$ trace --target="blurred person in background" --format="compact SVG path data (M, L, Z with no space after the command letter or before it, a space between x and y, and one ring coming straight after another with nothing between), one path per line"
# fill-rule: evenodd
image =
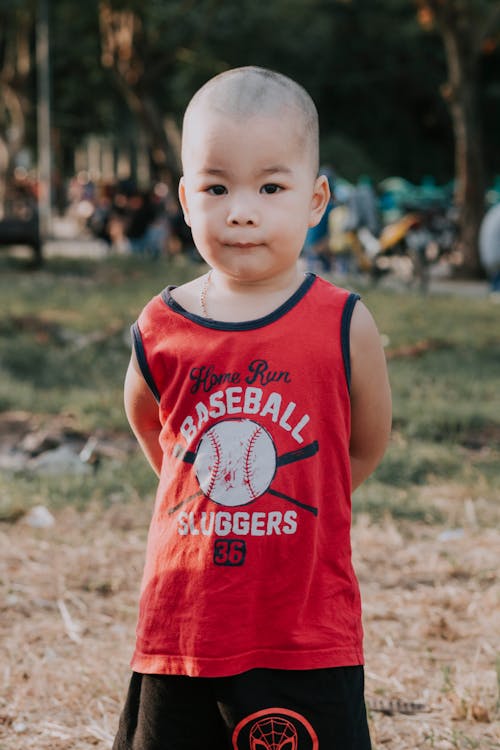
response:
M480 228L479 243L480 261L489 279L492 293L500 297L500 202L490 208L486 213L484 217Z

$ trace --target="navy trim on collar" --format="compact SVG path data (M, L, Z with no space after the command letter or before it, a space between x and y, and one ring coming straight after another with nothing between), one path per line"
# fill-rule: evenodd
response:
M283 303L275 310L267 315L257 319L239 322L231 322L219 321L203 317L189 312L175 301L171 295L171 292L176 286L168 286L161 294L164 303L175 312L196 323L207 328L228 331L247 331L263 327L272 323L279 319L289 311L301 300L311 287L316 279L316 275L312 273L307 273L304 280L299 287L288 300Z

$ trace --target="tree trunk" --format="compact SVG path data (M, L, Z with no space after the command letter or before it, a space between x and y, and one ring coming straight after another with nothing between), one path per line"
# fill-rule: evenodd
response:
M2 89L2 100L1 105L5 115L5 136L0 138L1 143L0 152L0 216L3 216L5 208L5 201L9 186L12 182L15 163L15 159L23 144L25 135L25 118L22 99L11 86L3 82L0 75L0 85Z
M7 179L9 160L9 152L6 140L0 136L0 220L4 217L5 209L5 204L7 185Z
M154 165L157 177L168 184L171 189L175 190L180 176L180 167L176 149L171 143L159 111L153 99L142 92L137 91L135 87L128 84L118 70L114 69L114 76L117 87L121 92L130 110L136 117L146 135L152 160Z
M131 10L118 11L113 9L109 0L103 0L99 6L99 12L102 46L102 60L104 65L113 69L115 81L130 110L134 114L147 137L151 157L157 176L168 184L171 189L175 189L180 175L180 165L175 143L171 142L171 132L166 128L154 97L149 93L144 73L144 61L138 57L135 44L136 36L141 34L142 25L138 16Z
M471 19L455 17L455 23L443 25L441 29L446 52L449 76L449 82L443 89L443 95L448 102L453 124L455 140L455 171L456 177L455 200L459 213L459 246L463 260L462 270L469 276L480 276L480 266L478 248L478 239L479 229L484 212L484 192L485 188L481 131L477 98L478 80L478 59L479 51L476 47L476 35L467 22Z
M160 178L168 184L171 189L176 190L181 171L179 159L179 155L175 146L172 142L172 134L163 119L153 97L145 95L137 98L141 106L137 113L145 130L149 135L152 159Z

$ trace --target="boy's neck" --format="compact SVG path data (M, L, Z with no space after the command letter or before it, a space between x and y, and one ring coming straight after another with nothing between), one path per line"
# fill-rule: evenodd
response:
M300 286L304 280L304 275L297 264L290 269L278 276L274 276L268 279L248 280L229 277L219 272L215 268L211 270L208 282L204 279L200 291L207 316L213 319L228 322L241 322L262 317L271 313L287 300Z

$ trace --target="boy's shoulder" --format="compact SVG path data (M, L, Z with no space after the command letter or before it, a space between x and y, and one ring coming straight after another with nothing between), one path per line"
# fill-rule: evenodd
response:
M136 324L142 332L151 331L159 324L169 326L173 324L171 317L168 313L172 310L176 311L183 310L190 314L199 314L198 310L200 295L200 290L202 286L201 276L193 280L180 285L168 284L148 300L144 304L137 318ZM178 321L180 317L176 315L173 320Z
M159 303L164 302L171 298L177 303L188 310L195 305L199 299L200 290L202 286L202 277L198 277L190 281L178 285L174 284L168 284L161 289L148 300L144 305L144 310Z
M341 286L327 279L325 279L319 276L316 276L315 281L315 286L320 293L327 299L347 299L351 297L358 299L360 298L360 294L346 287Z
M187 311L198 312L200 296L203 286L203 276L199 276L194 279L179 285L167 287L169 293L174 301ZM167 293L165 289L162 293L163 294Z

